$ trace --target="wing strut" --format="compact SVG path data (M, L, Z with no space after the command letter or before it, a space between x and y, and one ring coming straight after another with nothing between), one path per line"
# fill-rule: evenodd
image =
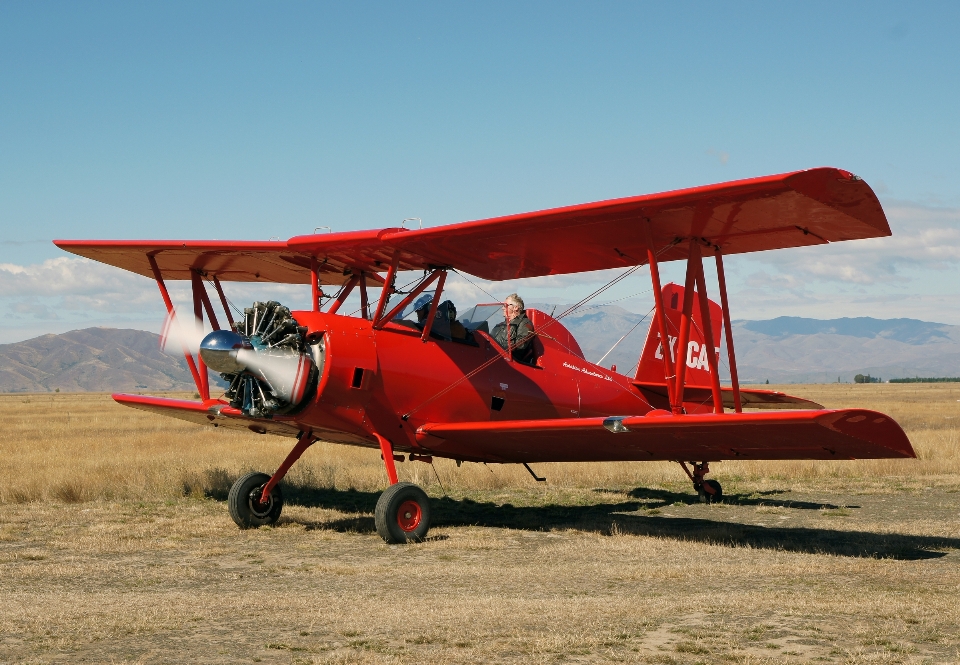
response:
M718 349L720 345L720 331L714 332L704 274L701 243L714 248L722 311L722 326L725 330L731 373L734 408L737 413L742 412L742 402L738 380L725 278L720 247L708 243L703 238L690 237L681 317L675 354L668 330L656 256L650 238L652 234L649 227L641 226L646 242L656 309L656 324L659 329L660 346L664 364L664 377L671 409L675 415L684 414L684 396L687 364L693 315L694 298L697 297L703 328L704 345L708 348L707 358L711 383L711 393L715 413L722 414L724 410L722 389L720 383Z
M682 307L680 328L676 356L676 378L675 403L671 405L674 414L684 414L683 404L686 363L692 314L693 296L695 286L696 268L696 263L700 261L701 257L699 246L695 238L691 238L687 265L683 305Z
M224 293L221 285L216 275L212 275L212 279L225 312L226 317L230 327L233 328L234 322L227 299Z
M428 340L436 315L445 281L446 274L446 270L438 270L439 277L436 289L431 304L427 320L425 322L421 338L424 343Z
M194 310L194 325L200 328L201 333L203 328L202 324L204 308L206 309L212 328L217 331L219 326L209 302L203 283L202 277L197 269L193 269L191 273L191 282ZM203 401L209 400L209 375L202 357L197 353L196 361L200 380L198 390Z
M354 275L342 289L328 309L327 314L335 314L339 309L355 287L361 280L360 276Z
M435 270L423 278L420 283L413 289L393 308L379 319L374 321L374 328L379 329L389 321L399 314L404 308L437 279L442 271L445 277L445 271ZM434 296L434 301L438 301L442 288L442 282Z
M657 259L653 243L649 219L640 223L644 242L647 248L647 252L656 310L656 318L660 333L660 341L664 365L664 374L668 392L668 398L671 406L676 405L674 382L675 372L671 363L671 359L673 355L669 337Z
M382 327L381 319L390 296L394 290L395 282L400 259L400 251L396 250L386 276L373 320L375 329L379 323Z
M702 257L698 256L695 267L697 288L699 293L699 300L703 330L704 341L708 346L708 364L711 376L711 387L715 413L722 414L723 410L722 396L719 378L719 371L717 355L719 345L716 342L713 332L702 262Z
M311 308L313 312L320 312L320 298L322 294L319 283L319 271L317 258L315 256L311 256Z
M362 271L360 274L360 290L361 312L362 317L366 320L370 320L368 296L365 275Z
M147 257L155 277L159 289L170 318L170 324L180 326L171 300L155 258L153 255L148 254ZM179 335L181 338L181 343L186 360L199 392L201 388L201 382L200 375L191 353L186 345L183 341L183 336Z
M742 413L742 405L734 347L733 337L723 264L721 247L717 246L715 250L715 255L724 327L727 346L729 365L730 370L735 413Z

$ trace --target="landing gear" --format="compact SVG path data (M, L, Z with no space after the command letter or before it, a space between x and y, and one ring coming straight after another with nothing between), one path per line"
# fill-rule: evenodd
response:
M231 517L240 528L247 529L275 523L279 518L283 505L283 496L278 484L302 453L316 441L310 429L299 432L298 441L273 476L262 473L251 472L237 480L232 487L228 496L228 506Z
M407 482L398 482L387 488L379 498L375 511L375 523L378 534L388 543L420 542L424 539L429 528L431 515L429 500L425 492L415 484Z
M704 477L709 471L709 462L698 463L690 462L693 469L692 473L684 462L680 461L679 463L692 482L695 490L698 494L701 503L714 503L720 501L722 497L722 488L719 482L713 479L704 479Z
M722 497L722 488L720 483L713 479L705 479L703 482L703 488L698 494L702 503L714 503L720 501Z
M238 526L243 529L254 528L275 523L278 519L281 513L283 505L283 498L279 486L273 486L265 502L261 502L263 488L272 477L264 473L251 472L237 480L232 487L228 496L228 504L230 515Z

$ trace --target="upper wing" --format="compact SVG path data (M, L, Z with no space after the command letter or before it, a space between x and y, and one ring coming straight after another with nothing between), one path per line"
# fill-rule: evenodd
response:
M650 220L654 245L661 261L686 259L688 249L675 241L696 236L721 247L725 255L890 235L890 229L877 197L865 182L848 172L826 167L805 171L630 198L619 199L389 235L383 239L438 265L448 265L487 279L496 280L580 272L629 266L645 262L647 249L636 226L643 220ZM310 238L294 238L289 243L310 248Z
M903 458L915 457L911 444L898 424L888 416L874 411L853 409L847 410L729 414L668 415L548 420L425 424L417 432L418 442L426 449L438 455L468 460L481 459L508 462L535 462L673 460L713 461L735 459L753 460Z
M220 281L265 282L296 284L310 284L312 257L309 252L289 248L286 241L169 241L135 240L102 241L94 240L54 240L57 246L66 251L153 278L149 257L153 257L165 279L189 280L194 269L208 276L216 276ZM334 234L340 238L341 248L328 262L318 261L320 284L341 284L351 276L365 270L370 284L379 284L383 281L375 273L386 268L377 267L377 257L389 262L392 254L385 253L376 232Z
M637 265L646 261L646 248L637 226L645 220L650 220L654 246L662 262L686 258L685 238L700 237L732 254L890 235L890 228L877 198L866 183L851 173L833 168L816 169L629 198L618 199L418 230L392 229L299 236L284 242L242 242L54 241L63 249L148 276L152 274L146 254L154 255L164 275L174 279L188 278L192 269L200 269L223 280L308 283L311 258L318 259L323 283L342 282L344 273L383 273L396 257L402 270L450 267L490 280L572 273Z

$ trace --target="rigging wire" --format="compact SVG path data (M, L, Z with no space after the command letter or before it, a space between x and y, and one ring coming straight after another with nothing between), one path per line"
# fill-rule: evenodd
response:
M406 413L400 417L405 421L414 413L433 401L446 394L465 381L471 378L484 369L504 358L498 353L490 359L480 365L470 372L465 374L445 388Z
M404 294L408 293L405 289L414 284L428 277L428 275L426 274L421 277L415 278L409 282L398 289L395 289L393 293L390 297L394 294ZM361 307L347 315L351 317L359 313L363 309ZM390 298L388 298L388 301L385 307L386 310L389 306L390 302Z
M594 364L600 365L607 356L628 336L648 317L655 307L655 305L626 333Z
M244 312L238 307L234 303L226 294L223 290L224 298L237 314L239 319L244 316ZM206 276L202 275L200 276L216 290L216 285L213 280Z
M652 292L652 288L643 291L637 292L633 294L612 300L605 303L593 305L589 307L583 307L582 310L589 310L598 308L608 306L614 303L636 297L647 293Z
M493 300L500 304L503 300L491 294L480 286L468 278L468 277L458 270L452 267L451 270L463 278L476 288L478 289Z

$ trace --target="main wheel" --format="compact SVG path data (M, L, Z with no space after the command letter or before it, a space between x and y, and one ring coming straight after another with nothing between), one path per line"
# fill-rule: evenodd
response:
M381 495L375 508L375 523L378 534L388 543L422 542L430 526L430 507L429 500L425 492L415 484L407 482L400 482L389 487Z
M701 502L706 503L714 503L719 501L722 497L722 487L720 483L713 479L705 479L703 482L704 488L700 493Z
M266 474L257 472L251 472L240 478L233 485L228 496L228 504L230 515L238 526L243 529L252 528L275 523L278 519L281 513L283 505L283 498L279 485L273 488L266 503L260 503L260 499L264 485L269 481L270 476Z

